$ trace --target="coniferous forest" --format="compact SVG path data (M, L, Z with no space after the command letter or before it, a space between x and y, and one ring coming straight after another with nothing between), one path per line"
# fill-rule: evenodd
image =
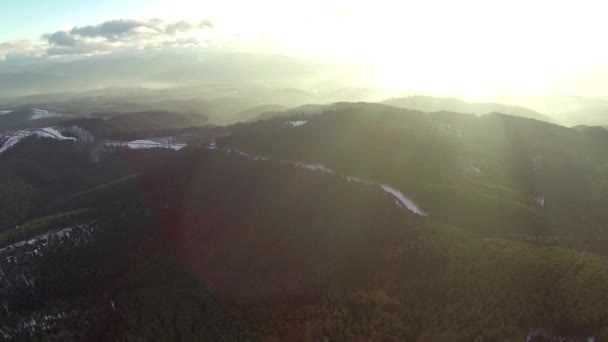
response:
M99 138L83 140L82 135L70 135L72 122L57 130L76 141L59 141L32 135L0 154L1 200L0 269L0 337L17 341L443 341L522 341L529 336L608 339L608 271L603 188L607 131L588 131L499 114L479 117L454 113L422 113L377 104L337 104L318 115L302 114L231 126L125 132L116 130L110 138L120 140L172 135L171 144L138 150Z

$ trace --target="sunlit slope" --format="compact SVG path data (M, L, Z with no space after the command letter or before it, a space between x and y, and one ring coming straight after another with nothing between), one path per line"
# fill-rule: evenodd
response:
M590 132L567 128L539 121L498 114L492 114L480 117L446 112L424 113L380 105L359 103L330 105L321 115L280 118L234 127L232 135L220 141L224 145L265 156L323 164L342 173L390 184L413 198L433 217L488 236L507 236L522 235L526 238L547 237L567 238L567 243L575 243L582 248L603 248L595 232L608 219L602 209L606 204L605 172L608 148L606 142L608 131ZM304 125L295 128L285 123L291 120L307 121Z

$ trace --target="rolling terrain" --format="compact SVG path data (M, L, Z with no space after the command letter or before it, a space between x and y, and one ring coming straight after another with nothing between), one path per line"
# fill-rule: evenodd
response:
M8 130L0 134L0 175L4 180L0 192L0 270L4 281L0 291L0 336L8 340L180 340L346 341L367 340L394 341L520 341L535 335L607 339L607 301L608 282L606 197L608 133L604 128L569 127L503 114L475 115L441 111L430 113L373 103L340 103L253 122L190 128L175 125L172 117L121 114L105 120L83 118L42 127Z

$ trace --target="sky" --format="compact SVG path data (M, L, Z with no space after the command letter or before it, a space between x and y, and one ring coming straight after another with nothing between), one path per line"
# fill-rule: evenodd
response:
M317 0L298 1L260 0L256 1L236 0L208 1L184 0L89 0L0 0L0 59L17 58L59 59L66 56L87 58L95 54L110 54L117 51L184 46L201 49L211 46L229 49L258 51L324 58L358 64L371 70L375 76L371 82L376 86L413 89L434 93L456 93L480 97L508 93L554 93L593 96L608 95L608 45L605 40L608 24L604 17L608 6L603 1L523 0L498 1L494 0L406 0L402 1L382 0L371 1Z

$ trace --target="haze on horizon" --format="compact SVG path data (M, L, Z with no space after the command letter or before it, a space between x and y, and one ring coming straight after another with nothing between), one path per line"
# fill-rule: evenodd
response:
M438 0L424 1L291 1L263 0L254 2L235 0L202 3L194 0L155 1L96 1L85 4L76 0L45 1L27 0L0 3L2 18L0 33L0 80L21 81L18 75L39 72L56 76L64 65L71 63L88 63L85 72L115 65L118 70L126 58L142 58L178 52L199 60L210 54L217 56L236 56L231 67L243 64L238 70L256 69L257 74L283 75L282 85L306 75L311 77L305 85L310 89L321 83L383 88L424 94L446 94L477 99L494 99L533 94L554 94L584 96L603 96L608 94L608 85L604 81L608 76L608 46L602 43L608 24L603 17L606 5L601 1L495 1L467 0L455 2ZM279 56L276 64L268 60L264 68L240 62L248 56ZM174 72L171 58L166 58L146 72ZM118 85L155 85L135 79L129 84L116 81ZM58 80L53 90L70 89ZM89 89L108 84L93 82ZM181 85L179 79L167 85ZM253 75L244 71L243 78Z

